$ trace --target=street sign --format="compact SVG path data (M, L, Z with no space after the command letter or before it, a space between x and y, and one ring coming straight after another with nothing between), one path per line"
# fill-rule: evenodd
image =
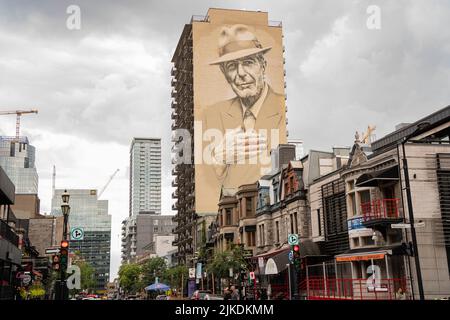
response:
M250 279L254 280L255 278L255 272L250 272Z
M196 270L195 268L189 268L189 278L191 279L195 278L195 274Z
M32 280L31 275L27 274L25 274L22 279L22 281L24 285L28 285L31 281Z
M70 240L76 241L80 241L84 239L84 232L83 228L79 227L76 227L71 229L70 238Z
M391 227L394 229L407 229L411 228L411 224L407 223L400 223L396 224L392 224ZM421 228L425 227L425 222L420 222L418 223L414 223L414 227L417 228Z
M292 249L290 252L289 250L288 258L289 256L289 261L292 263L294 259L294 255Z
M298 245L299 241L298 236L298 234L289 234L288 237L288 244L291 245Z
M48 255L58 254L59 252L59 248L48 248L45 250L45 254Z
M201 279L202 277L202 263L197 263L196 277L197 279Z

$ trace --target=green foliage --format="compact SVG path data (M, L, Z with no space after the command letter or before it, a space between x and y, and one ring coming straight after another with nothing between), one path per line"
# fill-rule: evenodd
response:
M74 289L70 290L71 295L77 294L81 291L93 292L96 286L95 270L89 263L82 259L80 251L75 251L74 256L72 263L80 268L80 275L81 289Z
M180 265L167 269L164 275L164 281L172 287L170 288L182 288L182 281L187 279L188 277L188 269L185 265Z
M94 277L95 273L95 271L93 267L83 260L80 260L75 263L74 264L78 266L80 268L81 276L81 289L84 290L93 290L96 286L96 281Z
M129 263L131 264L125 264L121 265L118 273L120 286L123 288L126 293L135 293L141 290L141 286L140 279L141 271L141 267L137 264Z
M28 293L26 289L22 287L21 287L19 291L19 293L22 299L25 300L27 299L28 295Z
M244 257L244 253L242 247L236 245L233 249L226 251L217 253L212 261L208 266L208 270L216 276L221 278L225 278L229 277L229 269L232 268L235 273L242 271L240 270L248 271L247 264Z
M29 298L32 299L42 299L45 295L46 292L42 284L36 284L29 287Z
M151 284L156 282L155 281L156 276L159 278L159 282L163 282L163 277L167 268L166 262L164 258L158 257L148 259L145 264L142 265L141 269L141 273L142 289Z

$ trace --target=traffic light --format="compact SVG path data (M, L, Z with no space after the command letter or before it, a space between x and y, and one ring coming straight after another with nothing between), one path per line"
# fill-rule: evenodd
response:
M292 245L291 248L293 256L293 263L295 267L296 270L299 271L301 267L301 260L300 251L300 247L297 243L297 245Z
M52 258L52 266L53 270L58 271L60 270L60 259L59 255L53 255Z
M68 265L69 247L69 243L67 240L63 240L61 241L60 252L60 266L61 270L66 270Z

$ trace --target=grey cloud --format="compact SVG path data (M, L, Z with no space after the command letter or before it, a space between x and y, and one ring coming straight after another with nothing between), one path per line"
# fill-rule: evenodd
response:
M189 22L191 15L204 15L209 7L220 7L268 11L270 20L282 20L286 61L289 128L290 137L304 139L306 148L329 150L334 145L351 145L355 130L363 130L370 124L376 124L378 138L393 130L395 124L415 120L450 103L450 30L447 26L450 19L450 3L443 1L318 1L314 0L298 1L174 1L0 1L0 96L2 109L31 106L39 108L39 114L23 118L22 132L38 143L44 151L38 154L38 163L42 170L41 178L47 190L41 195L48 197L51 166L57 162L62 183L70 184L70 174L88 172L86 187L101 186L116 165L118 149L107 151L100 159L112 167L102 168L105 163L94 163L86 169L85 161L73 153L73 146L57 146L58 154L44 141L49 137L56 138L76 137L94 149L110 143L120 145L126 153L133 136L159 136L163 138L163 181L166 212L170 210L170 78L171 58L184 24ZM82 30L70 31L65 27L67 6L76 3L81 7ZM382 29L374 31L366 29L367 5L380 5L382 16ZM14 134L14 117L0 117L0 134ZM110 211L115 220L113 234L120 232L119 220L127 214L111 204ZM110 194L127 204L128 192ZM113 247L113 258L118 259L119 248ZM125 179L119 179L122 190L126 190ZM42 199L43 205L48 207L49 199ZM118 163L125 170L126 160ZM96 165L103 170L94 171Z

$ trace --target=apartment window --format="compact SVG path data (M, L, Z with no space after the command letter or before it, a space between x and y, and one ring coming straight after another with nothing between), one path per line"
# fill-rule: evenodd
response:
M262 224L262 245L265 245L265 226L266 225Z
M232 214L231 209L226 209L226 225L232 225Z
M362 246L370 246L375 245L375 243L371 236L368 236L360 238L362 239Z
M279 225L279 221L276 221L276 243L279 243L280 241L280 232Z
M253 205L253 201L251 200L254 200L250 197L246 197L246 212L245 216L248 217L252 216Z
M354 194L350 194L350 200L351 204L352 216L358 215L357 214L356 205L355 194L353 193Z
M299 233L298 228L297 212L295 212L294 215L294 221L295 233Z
M238 209L238 213L239 219L243 218L243 212L244 212L242 208L242 200L237 201L239 202Z
M359 192L360 197L361 201L361 204L368 203L369 203L371 199L370 198L370 191L367 190Z
M294 189L294 177L291 176L290 179L290 187L293 192Z
M322 234L321 222L320 209L317 209L317 213L318 229L318 233L320 237Z
M247 245L251 247L254 246L255 246L255 231L250 231L252 232L247 232Z
M260 224L258 227L258 244L261 245L262 245L262 229Z
M290 193L289 190L289 184L286 182L284 186L285 188L285 193L284 191L285 196L289 194Z
M293 217L291 213L290 215L290 226L291 234L295 233L294 232L294 228Z
M226 238L226 246L225 250L230 250L231 248L232 242L233 244L233 239L231 238Z

